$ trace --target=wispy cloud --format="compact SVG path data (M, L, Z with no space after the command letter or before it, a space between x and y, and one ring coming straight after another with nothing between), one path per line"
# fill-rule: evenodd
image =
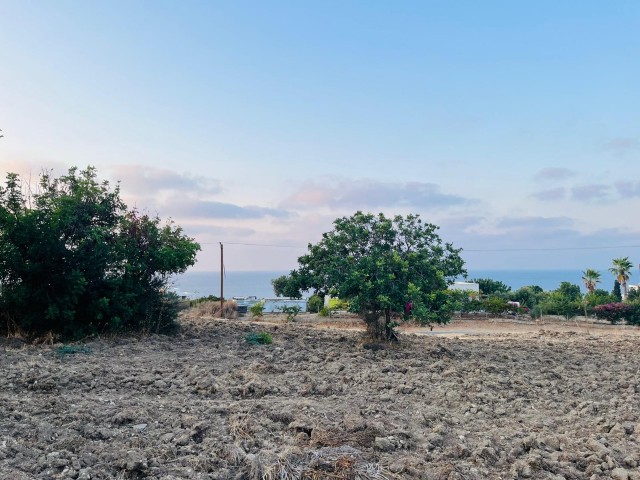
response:
M611 199L611 188L609 185L599 184L590 184L588 185L584 185L574 186L571 190L571 196L572 200L588 203L596 201L603 201Z
M529 216L523 217L503 217L496 222L496 226L501 229L528 229L536 231L562 228L566 228L572 226L573 220L567 217L551 217Z
M163 192L180 192L184 194L219 194L222 190L219 179L201 176L195 176L188 173L179 173L170 170L138 165L119 165L111 168L111 175L121 182L123 191L130 192L137 195L152 194Z
M321 184L314 182L308 182L284 201L282 205L292 208L310 208L326 206L335 207L363 208L409 206L416 207L446 207L467 204L471 199L456 195L442 193L438 184L419 182L395 183L389 183L373 181L360 181L350 182L345 180L337 181L327 180L327 184Z
M576 172L570 169L558 167L549 167L542 169L536 174L534 178L538 180L542 180L557 181L565 180L576 176Z
M624 181L619 181L614 184L616 191L621 198L626 199L640 197L640 182Z
M274 208L263 207L252 205L243 206L231 203L213 201L187 197L176 197L174 196L162 202L161 208L164 215L188 219L200 218L203 219L256 219L268 217L279 218L286 218L291 215L287 210Z
M556 188L548 189L537 192L531 195L535 199L543 201L551 201L560 200L566 198L567 192L564 187L558 187Z
M640 148L640 140L636 137L618 137L610 140L603 145L603 149L609 151L613 152L616 156L623 156L630 151Z

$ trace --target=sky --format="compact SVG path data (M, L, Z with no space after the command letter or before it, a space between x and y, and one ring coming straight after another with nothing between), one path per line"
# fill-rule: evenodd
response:
M413 213L440 227L439 236L461 249L468 269L608 269L613 258L628 256L636 264L640 263L640 122L640 1L399 1L161 1L0 0L0 157L1 173L15 172L32 179L44 170L63 175L71 166L96 166L100 178L119 185L128 206L173 220L203 246L194 270L218 270L220 242L224 243L226 270L290 270L309 242L317 242L336 218L362 211L392 215Z

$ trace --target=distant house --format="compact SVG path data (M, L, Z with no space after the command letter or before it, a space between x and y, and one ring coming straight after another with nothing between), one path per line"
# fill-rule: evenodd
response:
M269 298L263 299L264 303L264 313L278 313L282 311L282 307L292 307L296 306L300 307L300 312L303 313L307 311L307 299L297 299L289 298L283 297L285 298Z
M278 313L282 311L282 307L291 307L296 306L300 307L300 312L303 313L307 311L307 299L296 299L284 297L278 298L264 298L260 299L255 296L249 296L247 297L233 297L233 299L237 305L239 313L246 313L250 307L258 303L263 302L264 304L263 313Z
M480 294L480 288L478 283L468 282L455 282L447 288L450 290L463 291L472 292L478 295Z

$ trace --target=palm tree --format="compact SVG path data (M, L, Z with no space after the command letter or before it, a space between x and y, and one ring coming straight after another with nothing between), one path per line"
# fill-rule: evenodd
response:
M628 257L612 259L612 266L609 270L615 277L619 282L623 289L622 296L623 302L627 297L627 282L629 279L633 265L630 261Z
M588 292L589 293L593 293L600 282L601 273L597 271L592 269L588 269L583 272L582 280Z

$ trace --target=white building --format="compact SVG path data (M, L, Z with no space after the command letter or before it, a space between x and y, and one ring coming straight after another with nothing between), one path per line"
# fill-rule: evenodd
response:
M471 282L455 282L447 288L450 290L467 291L473 292L479 295L480 291L479 284Z

